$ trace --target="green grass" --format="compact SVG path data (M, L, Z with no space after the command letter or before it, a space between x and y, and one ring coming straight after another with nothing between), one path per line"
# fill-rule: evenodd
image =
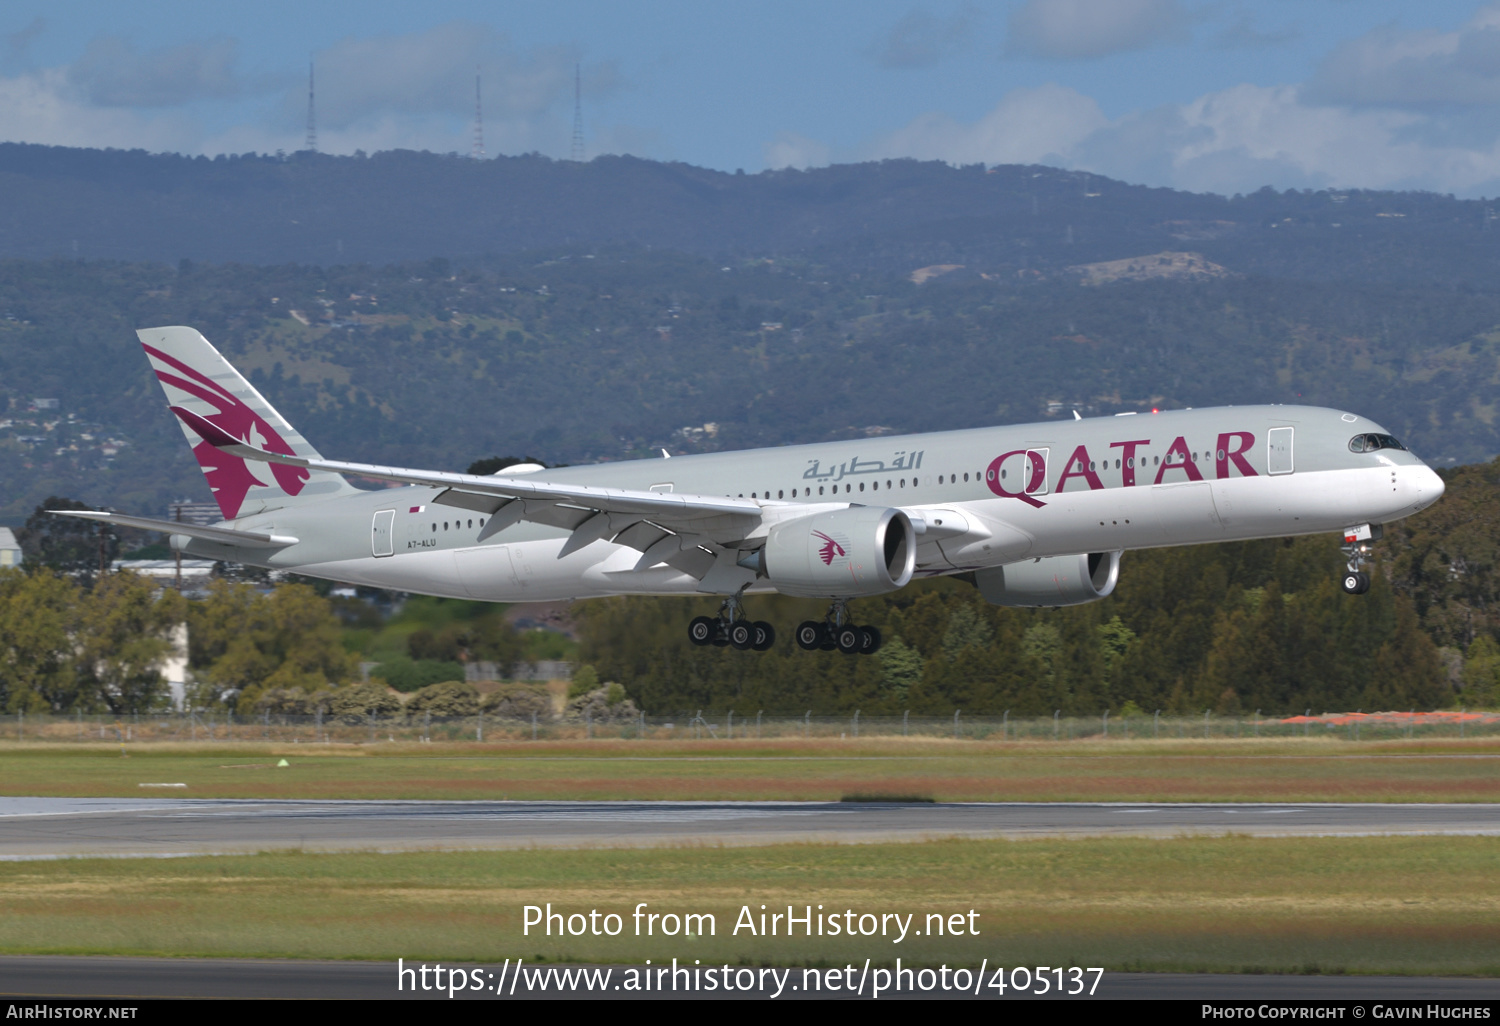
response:
M603 963L701 959L704 963L810 965L916 963L1101 966L1112 970L1500 975L1500 839L1485 837L955 841L881 845L786 845L748 849L701 848L334 855L287 854L159 860L71 860L0 864L0 951L95 954L502 961L506 958ZM834 911L915 913L918 929L927 913L978 913L978 937L839 938L759 938L731 933L741 907L783 909L788 903ZM551 903L555 912L619 912L627 927L618 938L522 936L522 906ZM714 937L638 938L631 936L629 913L643 900L651 912L714 912L718 930Z
M570 741L404 744L155 743L118 745L29 742L0 744L0 795L135 796L145 782L183 782L188 797L667 800L837 800L854 793L925 796L939 801L984 800L1065 801L1500 801L1500 744L1495 740L1347 743L1331 739L1021 743L892 738L852 741ZM272 768L284 756L290 768ZM62 737L75 728L62 722Z

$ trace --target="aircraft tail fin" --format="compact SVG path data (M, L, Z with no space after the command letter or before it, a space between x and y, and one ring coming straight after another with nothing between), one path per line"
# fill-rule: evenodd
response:
M178 326L143 329L136 332L171 405L190 410L247 444L272 452L318 459L320 455L196 329ZM203 440L183 423L182 428L226 521L289 505L325 499L358 491L338 474L276 464L252 463L224 452Z

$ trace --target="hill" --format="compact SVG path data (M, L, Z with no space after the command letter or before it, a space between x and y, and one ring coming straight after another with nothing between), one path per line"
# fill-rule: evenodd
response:
M1500 451L1500 294L1438 287L1306 282L1246 275L1128 280L1085 286L1073 270L991 279L955 270L921 284L796 260L704 258L631 249L498 258L481 268L459 269L442 260L380 268L0 261L0 519L16 525L47 495L66 495L150 513L181 497L209 497L139 350L134 328L175 322L198 326L325 454L350 459L462 470L480 456L511 454L569 463L790 443L1117 412L1130 409L1266 402L1302 402L1350 409L1374 418L1434 463L1468 463Z
M1305 279L1489 285L1500 265L1490 206L1431 194L1352 191L1259 192L1231 197L1155 189L1043 166L952 167L941 163L901 160L744 175L626 157L601 157L582 165L533 155L485 160L403 151L341 157L311 153L213 158L0 143L0 256L175 262L182 260L263 264L383 264L437 256L466 259L561 247L581 252L600 245L666 249L702 256L796 256L866 273L901 276L930 265L961 264L976 273L1016 273L1189 249L1235 271Z

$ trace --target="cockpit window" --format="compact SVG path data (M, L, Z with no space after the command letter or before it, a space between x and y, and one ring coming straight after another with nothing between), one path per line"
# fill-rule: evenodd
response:
M1398 440L1390 435L1370 433L1353 436L1349 443L1349 448L1352 452L1359 453L1375 452L1381 449L1392 449L1406 451L1406 447Z

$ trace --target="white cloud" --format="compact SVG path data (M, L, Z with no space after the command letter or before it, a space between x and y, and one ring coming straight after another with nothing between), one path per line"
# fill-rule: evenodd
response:
M470 151L476 67L482 76L486 148L491 154L539 151L561 156L568 152L576 54L565 48L519 51L504 36L480 26L452 23L411 35L345 40L316 55L318 149L332 153L372 152L396 148L466 153ZM141 52L119 37L94 39L78 60L63 66L0 77L0 139L56 145L133 148L206 154L298 150L305 144L306 80L294 72L275 81L242 79L236 72L236 43L225 38ZM180 108L198 101L251 97L266 93L262 116L211 132ZM600 63L582 68L585 102L596 102L621 87L614 64ZM600 141L617 145L624 136Z
M1223 30L1214 37L1212 45L1220 49L1266 49L1280 46L1298 39L1301 34L1299 29L1294 26L1285 26L1279 29L1263 31L1256 28L1251 17L1243 15L1238 21Z
M0 79L0 139L47 145L131 149L140 148L156 151L195 151L196 129L191 120L178 112L148 116L133 111L93 106L79 99L64 69L49 69Z
M872 49L872 55L881 66L900 69L931 67L961 48L973 31L980 13L972 3L965 3L950 17L940 17L923 10L914 10L895 24L880 43Z
M783 132L763 148L765 165L769 169L795 168L800 169L827 165L831 159L831 150L827 145L794 132Z
M1059 162L1095 132L1109 124L1094 100L1067 87L1050 84L1033 89L1019 89L1006 94L991 111L972 124L963 124L942 113L927 113L878 141L871 150L873 158L906 157L944 160L954 164Z
M36 16L24 28L7 36L8 52L8 60L12 63L23 62L26 58L31 43L46 30L48 22L44 17Z
M1294 86L1266 87L1245 84L1207 94L1188 103L1132 112L1110 122L1089 97L1057 85L1007 93L990 112L971 124L940 114L926 114L874 144L869 155L939 159L955 163L1051 163L1141 183L1223 193L1248 192L1268 184L1277 187L1352 187L1430 190L1476 196L1500 191L1500 146L1494 139L1434 141L1426 131L1431 121L1417 111L1366 109L1308 104Z
M1483 6L1471 21L1458 31L1445 33L1427 29L1410 31L1384 26L1338 46L1328 54L1307 86L1306 95L1315 101L1358 105L1427 107L1449 105L1489 105L1500 102L1500 3Z
M316 55L318 121L333 127L347 126L366 118L380 120L402 115L469 114L474 107L474 74L482 75L485 115L533 117L572 100L578 54L570 48L554 47L522 52L513 49L504 35L482 25L454 21L423 32L403 35L344 39ZM606 62L586 68L585 92L595 99L619 88L619 77L614 65ZM305 102L305 90L291 88L284 104L292 112Z
M241 89L234 68L237 56L235 42L229 38L184 44L138 53L127 40L111 36L93 39L80 59L67 68L68 83L92 105L106 107L165 107L181 105L205 98L223 98L236 95Z
M1177 0L1028 0L1010 16L1006 51L1013 54L1056 59L1089 59L1146 47L1183 35L1190 19Z

